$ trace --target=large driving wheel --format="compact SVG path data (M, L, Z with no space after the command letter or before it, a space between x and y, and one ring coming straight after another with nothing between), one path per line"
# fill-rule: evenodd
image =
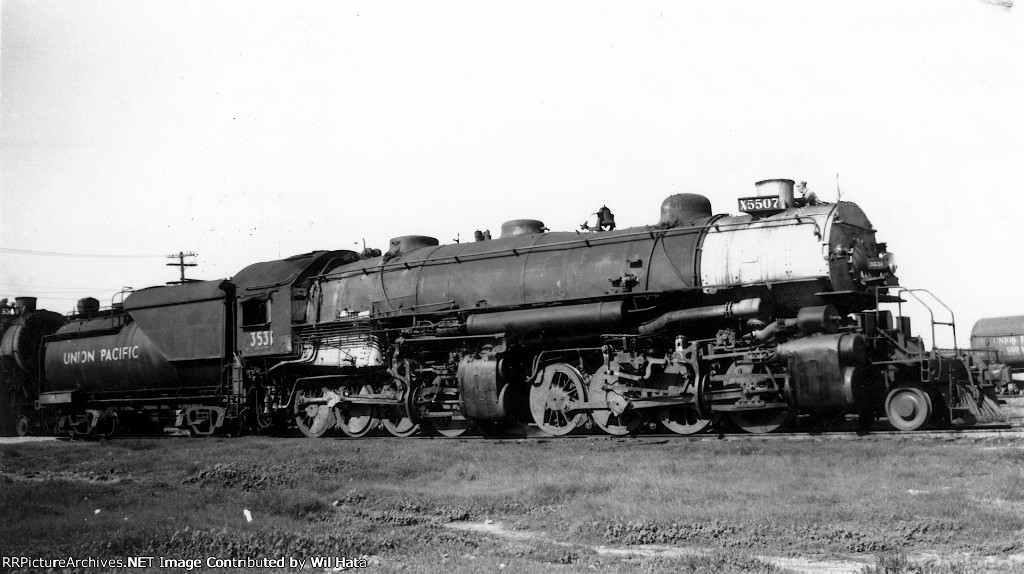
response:
M471 421L464 419L455 419L447 417L443 418L435 418L429 419L431 427L444 437L453 438L459 437L468 432L472 425Z
M718 415L712 415L708 418L702 418L695 407L689 406L676 406L674 407L663 407L656 410L656 415L663 426L671 432L683 435L691 435L699 433L705 430L718 419Z
M622 436L636 431L643 422L643 415L629 405L627 400L620 393L613 390L605 390L605 385L615 382L609 373L607 367L601 366L590 379L588 396L599 400L602 396L609 405L609 409L595 409L590 413L593 420L599 428L608 434L615 436Z
M305 436L311 438L318 438L322 436L334 425L329 396L331 390L318 386L317 388L301 388L296 391L294 402L295 423L300 432Z
M532 417L542 431L553 436L561 436L570 433L585 421L587 415L582 412L570 413L569 409L572 403L586 401L582 375L576 368L562 362L546 366L541 373L539 385L531 386L529 400Z
M787 423L791 417L791 412L788 408L761 410L742 410L729 412L729 418L743 431L753 434L761 434L774 432ZM765 365L759 364L734 363L728 368L727 375L763 375L768 374ZM778 396L766 400L782 400Z
M360 437L364 436L377 427L380 422L376 415L376 410L373 405L363 404L353 404L343 400L335 406L336 424L343 433L351 437ZM358 395L372 395L374 391L371 385L366 384L358 389Z
M906 431L918 430L930 421L932 414L932 403L928 395L922 389L915 387L902 387L894 389L888 394L885 405L885 409L888 420L896 429Z
M391 435L402 438L411 436L417 432L420 428L419 424L415 423L407 416L405 416L401 409L396 407L389 409L389 414L381 418L384 427Z

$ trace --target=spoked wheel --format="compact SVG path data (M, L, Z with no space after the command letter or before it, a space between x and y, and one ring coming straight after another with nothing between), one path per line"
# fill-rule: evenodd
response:
M15 433L15 436L21 437L23 436L27 436L29 432L29 421L28 417L24 415L20 415L16 420L14 429Z
M687 406L677 406L675 407L663 407L656 410L656 415L663 426L673 433L684 435L691 435L699 433L705 430L719 419L719 415L712 415L708 418L702 418L696 408Z
M329 403L328 395L331 390L321 387L316 388L301 388L296 391L294 402L295 423L300 432L305 436L311 438L318 438L324 435L328 430L334 426L334 419L332 415L332 407Z
M927 424L932 417L932 403L927 393L916 387L903 387L894 389L888 394L885 405L886 414L890 424L899 430L908 431L916 430Z
M591 417L600 429L610 435L621 436L634 432L639 428L643 421L643 415L638 411L630 407L627 400L618 392L605 390L605 382L612 382L606 367L602 366L591 377L588 396L600 400L599 397L604 397L610 409L596 409L591 412ZM619 414L614 413L618 410Z
M471 421L464 419L442 418L434 418L429 420L431 427L444 437L453 438L459 437L468 432L472 425Z
M748 433L757 434L770 433L776 431L788 422L791 416L789 409L785 408L777 409L737 411L729 412L729 418L742 430ZM766 368L763 364L756 364L734 363L728 368L727 375L768 375ZM781 396L773 400L781 400ZM743 390L745 396L747 391Z
M402 438L411 436L417 432L420 428L419 424L415 423L408 417L403 414L400 409L394 408L389 410L389 415L381 417L381 421L384 427L391 435Z
M549 435L558 436L566 435L574 430L586 420L586 414L580 411L575 414L568 413L571 403L586 401L582 374L569 364L557 363L545 367L541 373L539 385L531 386L529 400L532 417L540 429Z
M729 413L730 419L742 430L748 433L757 434L770 433L775 431L782 427L790 419L790 412L786 409L774 409L770 410L742 411L734 411Z
M376 408L372 405L347 403L343 402L335 406L336 423L339 429L345 434L351 437L360 437L364 436L378 426L379 420L376 415ZM374 393L372 386L365 384L359 390L358 395L369 395Z

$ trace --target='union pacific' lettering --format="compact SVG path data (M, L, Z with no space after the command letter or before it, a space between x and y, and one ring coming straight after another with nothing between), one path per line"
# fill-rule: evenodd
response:
M116 361L139 358L140 354L140 348L137 344L136 346L128 346L99 349L98 357L100 361ZM96 350L89 350L87 351L77 351L63 354L64 365L95 362L97 358Z

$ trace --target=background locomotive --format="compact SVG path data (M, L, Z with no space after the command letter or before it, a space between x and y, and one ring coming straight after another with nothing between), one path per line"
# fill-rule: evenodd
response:
M101 311L89 303L44 342L39 407L61 430L79 434L107 432L129 420L155 429L171 423L203 435L220 429L265 428L291 419L305 436L317 437L334 428L355 437L382 426L398 437L425 429L456 437L474 424L487 432L518 421L531 423L547 434L562 435L591 422L610 434L625 434L652 420L681 435L699 432L724 415L747 432L773 432L797 413L859 413L866 424L883 413L897 429L912 430L933 422L965 422L998 417L992 383L966 353L928 348L911 333L909 319L881 307L912 291L898 287L892 258L861 209L851 202L826 204L795 198L792 180L759 181L757 196L739 199L742 216L714 215L706 197L685 193L666 198L657 225L617 230L611 212L603 207L595 229L552 234L536 219L504 223L499 239L477 232L478 242L444 245L425 235L393 238L387 252L321 251L249 266L230 279L138 290L113 309Z
M6 299L0 301L0 436L16 435L21 436L28 434L34 422L38 422L34 405L39 393L39 354L43 337L56 331L66 321L63 316L52 311L36 311L36 299L31 297L19 297L10 306Z

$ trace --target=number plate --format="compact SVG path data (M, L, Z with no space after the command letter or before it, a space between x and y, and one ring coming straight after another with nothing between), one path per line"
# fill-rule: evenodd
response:
M273 340L272 331L267 331L258 331L245 333L248 337L248 346L251 348L259 348L273 346Z
M779 196L760 196L758 197L738 198L739 207L739 211L748 213L752 213L770 211L781 211Z

